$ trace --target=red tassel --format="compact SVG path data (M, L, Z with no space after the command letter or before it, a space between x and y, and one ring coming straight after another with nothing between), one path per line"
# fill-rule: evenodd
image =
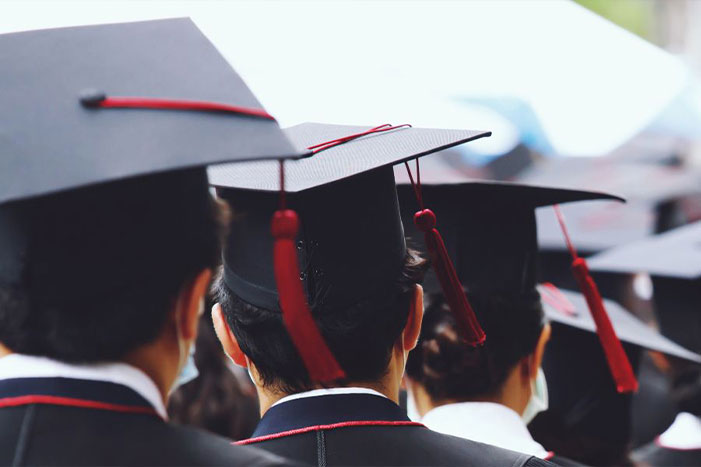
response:
M628 393L637 391L638 383L631 365L620 341L616 335L595 282L591 276L586 261L578 257L573 261L572 266L573 273L585 298L596 325L598 335L612 375L619 393Z
M430 209L424 209L415 214L414 219L415 224L424 234L425 242L432 261L432 265L440 283L445 298L451 310L455 315L461 335L469 345L474 347L484 344L486 336L479 323L473 309L470 305L448 253L441 235L435 227L436 223L436 216Z
M299 218L294 210L285 209L276 211L272 220L272 233L275 239L274 244L274 272L285 326L294 344L302 359L312 381L325 383L345 378L345 374L324 340L313 318L302 287L295 244L295 240L299 227Z
M586 300L597 329L597 334L601 344L611 373L619 393L628 393L637 391L638 383L628 358L606 312L602 298L588 268L586 261L578 256L569 236L562 213L556 204L554 209L564 235L567 246L573 259L572 268L573 274L577 281L580 289Z

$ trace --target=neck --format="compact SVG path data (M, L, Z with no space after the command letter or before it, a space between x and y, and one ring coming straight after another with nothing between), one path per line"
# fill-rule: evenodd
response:
M374 381L351 381L341 386L334 387L355 387L371 389L376 391L385 396L397 404L399 404L399 394L401 382L405 366L406 356L400 344L396 344L393 348L389 364L382 377ZM270 408L270 407L281 399L287 396L306 391L287 392L268 386L264 386L252 362L249 362L249 366L256 388L259 400L261 418ZM309 389L319 389L323 386L315 386Z
M129 353L122 361L137 368L145 373L156 385L163 401L166 405L170 394L170 390L177 376L178 361L166 356L179 356L179 350L170 348L165 341L157 341L141 347Z
M519 415L523 413L530 397L530 390L522 386L520 379L516 373L512 372L500 390L495 394L491 395L470 397L469 399L443 399L439 401L431 400L427 411L433 408L453 403L468 402L490 402L502 405L511 409Z
M259 401L261 417L276 403L285 397L307 391L291 392L283 392L270 389L256 385ZM387 386L380 382L350 382L342 386L334 386L340 388L349 388L353 387L370 389L378 392L394 402L399 404L399 390L388 390ZM309 390L318 389L323 389L320 385Z

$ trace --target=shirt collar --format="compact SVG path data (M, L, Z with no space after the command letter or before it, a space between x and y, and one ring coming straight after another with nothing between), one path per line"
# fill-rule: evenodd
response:
M44 357L32 356L20 354L11 354L0 358L0 380L24 378L69 378L83 380L108 382L125 386L131 389L145 399L163 419L167 419L167 412L159 391L152 379L136 367L120 362L116 362L93 364L70 364Z
M673 449L681 449L685 450L694 449L701 449L701 419L693 414L685 412L681 412L676 416L675 420L669 428L657 438L657 443L663 447Z
M546 458L549 454L544 447L533 439L521 417L513 410L501 404L489 402L462 402L439 406L431 410L420 421L429 428L438 432L497 446L503 448L532 455L541 458Z
M323 396L347 394L368 394L387 398L384 394L372 389L359 387L340 387L338 388L328 388L316 389L299 393L289 395L282 398L273 404L271 407L287 402L300 399Z
M268 409L259 423L253 435L253 438L314 427L352 423L365 423L372 424L371 422L406 424L412 423L401 408L388 398L371 390L358 390L359 388L337 388L339 391L329 391L301 393L294 397L279 401Z

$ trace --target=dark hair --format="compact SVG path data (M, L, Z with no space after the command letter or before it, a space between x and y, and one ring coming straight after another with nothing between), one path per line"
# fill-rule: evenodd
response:
M68 362L91 362L117 360L130 351L153 340L159 335L181 287L200 271L218 265L225 215L210 194L205 169L199 168L134 178L70 191L6 205L0 211L9 220L0 227L16 229L22 253L17 271L11 274L0 271L0 342L15 352L49 357Z
M406 370L409 377L423 385L433 401L452 400L468 400L473 398L498 395L510 371L518 361L534 351L542 330L544 317L538 293L534 292L515 296L509 296L476 291L469 294L469 300L487 337L485 345L473 349L459 338L455 319L441 295L430 295L425 313L418 346L410 353Z
M210 313L204 313L200 320L198 337L196 341L194 358L200 375L192 381L178 388L169 398L168 413L172 421L201 428L232 440L241 440L251 436L260 418L258 402L255 388L244 370L238 367L231 369L232 364L224 353L214 331ZM241 370L238 376L234 372Z
M421 282L428 263L413 252L408 251L403 268L394 283L393 288L363 299L348 307L334 309L315 306L311 310L316 322L331 351L345 371L349 381L376 381L384 375L388 366L392 348L407 322L414 285ZM265 385L289 393L311 389L313 385L284 327L281 313L257 307L245 302L231 292L220 276L215 285L214 293L238 342L241 349L254 363Z

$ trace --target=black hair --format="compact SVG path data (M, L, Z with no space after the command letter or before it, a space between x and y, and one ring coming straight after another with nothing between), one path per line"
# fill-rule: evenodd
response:
M428 299L418 346L410 353L406 370L408 376L422 385L434 401L455 400L470 400L474 398L498 396L509 373L518 361L534 352L544 324L544 316L538 293L534 291L514 296L475 291L468 294L470 302L488 338L483 346L472 348L459 337L455 319L441 295L431 295Z
M387 370L393 345L406 325L415 284L421 283L428 263L412 251L408 251L404 265L391 288L342 308L330 308L317 305L312 307L312 313L320 331L337 360L346 372L347 380L357 382L373 382L381 378ZM231 292L220 276L215 284L214 294L241 349L253 362L264 384L286 393L294 393L308 390L314 387L298 354L284 326L280 312L263 309L245 302Z
M8 204L0 208L4 220L0 229L14 229L18 252L17 271L0 271L0 342L14 352L48 357L68 362L92 362L118 360L134 349L155 339L161 331L180 289L200 271L219 265L221 241L226 223L224 211L210 196L205 168L199 168L133 178ZM13 249L12 245L3 244L0 248Z

